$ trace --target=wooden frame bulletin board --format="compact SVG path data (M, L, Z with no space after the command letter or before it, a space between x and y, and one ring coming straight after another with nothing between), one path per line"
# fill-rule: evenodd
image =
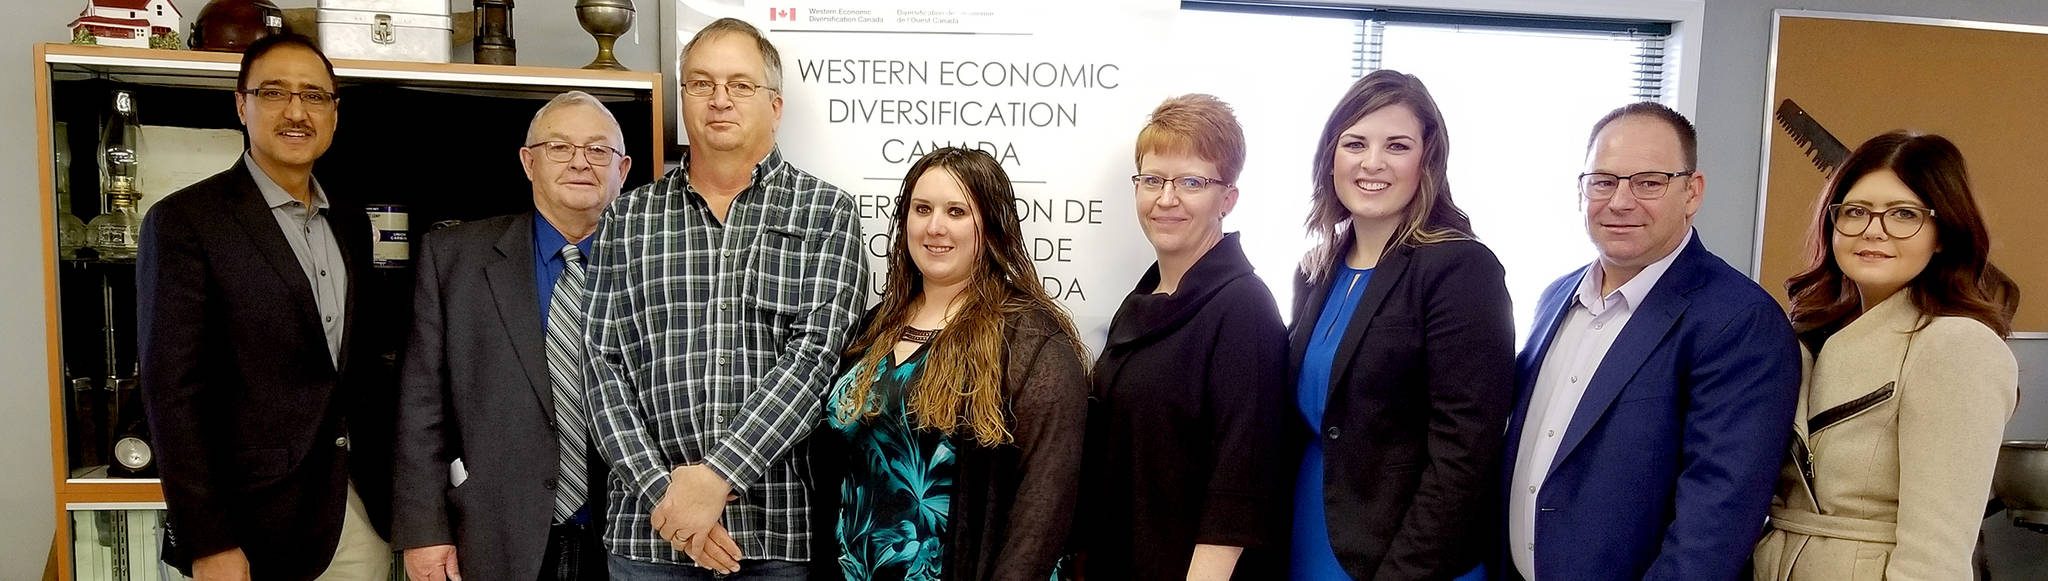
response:
M1827 134L1840 142L1838 157L1870 138L1896 128L1941 134L1954 142L1965 156L1974 192L1992 233L1992 261L2019 282L2023 302L2015 322L2015 338L2048 338L2048 191L2048 84L2048 26L2036 26L1777 9L1774 20L1756 248L1759 282L1784 302L1784 281L1807 265L1806 241L1825 176L1815 160L1831 155Z

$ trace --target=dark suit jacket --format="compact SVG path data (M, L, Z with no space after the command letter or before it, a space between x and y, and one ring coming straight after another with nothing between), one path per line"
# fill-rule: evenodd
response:
M1572 418L1537 499L1535 568L1538 579L1717 581L1735 579L1749 559L1763 525L1779 466L1785 456L1800 379L1800 352L1784 313L1763 289L1707 251L1695 235L1639 305L1599 365ZM1498 486L1505 504L1535 380L1585 269L1556 280L1541 296L1532 333L1518 360L1519 398L1504 442L1505 460ZM1504 553L1492 569L1496 578L1520 578Z
M1292 408L1286 430L1298 451L1309 436L1320 437L1325 451L1324 498L1331 542L1339 562L1352 577L1362 580L1450 579L1471 569L1488 554L1484 549L1494 537L1490 515L1502 426L1512 406L1514 321L1503 269L1489 249L1474 240L1388 248L1379 262L1336 351L1323 426L1307 427L1298 408ZM1290 386L1295 385L1310 338L1330 289L1326 281L1311 285L1297 272L1290 335Z
M360 206L330 195L329 221L349 273L343 339L338 366L330 357L310 284L248 169L241 164L170 195L152 208L143 226L137 281L141 383L169 513L165 561L185 570L192 559L240 547L260 579L311 579L326 568L339 538L347 483L352 480L380 534L387 530L392 395L389 367L380 359L389 344L362 297L376 284L367 265L371 232Z
M546 364L545 337L537 300L533 242L534 214L530 212L462 224L427 235L418 252L412 333L406 351L398 415L397 474L393 517L394 545L401 549L453 543L465 579L538 579L552 520L559 456L551 379ZM598 478L588 479L596 519L602 519L604 461L589 461ZM460 457L469 475L460 487L450 487L450 463Z

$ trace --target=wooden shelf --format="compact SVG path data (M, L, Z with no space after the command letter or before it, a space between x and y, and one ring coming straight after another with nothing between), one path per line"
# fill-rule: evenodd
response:
M164 503L161 485L157 479L68 479L59 483L56 490L57 502L60 507L83 503Z

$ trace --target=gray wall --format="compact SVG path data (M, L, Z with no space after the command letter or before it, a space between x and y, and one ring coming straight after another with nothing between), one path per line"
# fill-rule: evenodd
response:
M0 175L16 176L0 194L0 251L0 272L17 273L0 279L0 316L0 375L11 380L0 386L0 480L0 513L8 516L0 526L0 581L39 579L52 535L48 410L47 353L44 346L43 289L39 274L41 225L34 177L38 160L31 136L35 129L29 56L32 43L67 40L64 27L85 3L75 0L8 0L9 17L0 22L0 61L16 63L0 70L0 135L18 136L0 145ZM1710 177L1710 192L1697 223L1706 244L1742 268L1752 253L1767 60L1772 9L1790 8L2043 24L2048 24L2048 3L2037 0L1810 0L1791 2L1768 0L1708 0L1697 121L1700 126L1702 167ZM525 0L518 2L514 18L521 65L576 67L590 61L595 45L575 23L569 0ZM2010 433L2015 436L2048 437L2048 390L2039 373L2048 369L2048 341L2015 341L2027 393ZM622 62L636 70L655 70L662 60L658 33L664 1L638 0L640 36L621 39L616 49ZM193 16L205 2L183 0L179 6ZM314 0L289 0L278 3L288 8L311 6Z
M0 347L0 421L0 516L0 581L41 580L54 530L49 421L49 393L41 254L42 223L36 178L37 164L47 162L36 155L31 47L36 43L68 41L67 25L86 4L83 0L4 0L0 5L8 14L0 20L0 77L0 135L9 136L0 146L0 176L9 176L0 192L0 273L0 298ZM524 0L515 3L514 22L520 64L576 68L591 61L596 42L575 23L571 0ZM637 71L657 70L661 0L637 0L639 37L636 43L631 33L619 40L614 50L623 64ZM203 0L176 0L188 23L207 2ZM275 0L286 9L315 6L315 0ZM458 11L468 11L468 0L454 0ZM469 51L458 49L457 61L468 61Z

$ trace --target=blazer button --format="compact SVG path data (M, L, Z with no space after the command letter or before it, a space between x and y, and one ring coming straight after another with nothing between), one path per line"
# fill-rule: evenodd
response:
M549 491L553 491L557 489L558 484L556 479L550 478L544 482L544 488Z
M1326 437L1330 440L1338 440L1340 436L1340 432L1339 428L1333 426L1326 429Z
M344 449L348 447L348 439L345 435L337 438L334 443L336 447Z

